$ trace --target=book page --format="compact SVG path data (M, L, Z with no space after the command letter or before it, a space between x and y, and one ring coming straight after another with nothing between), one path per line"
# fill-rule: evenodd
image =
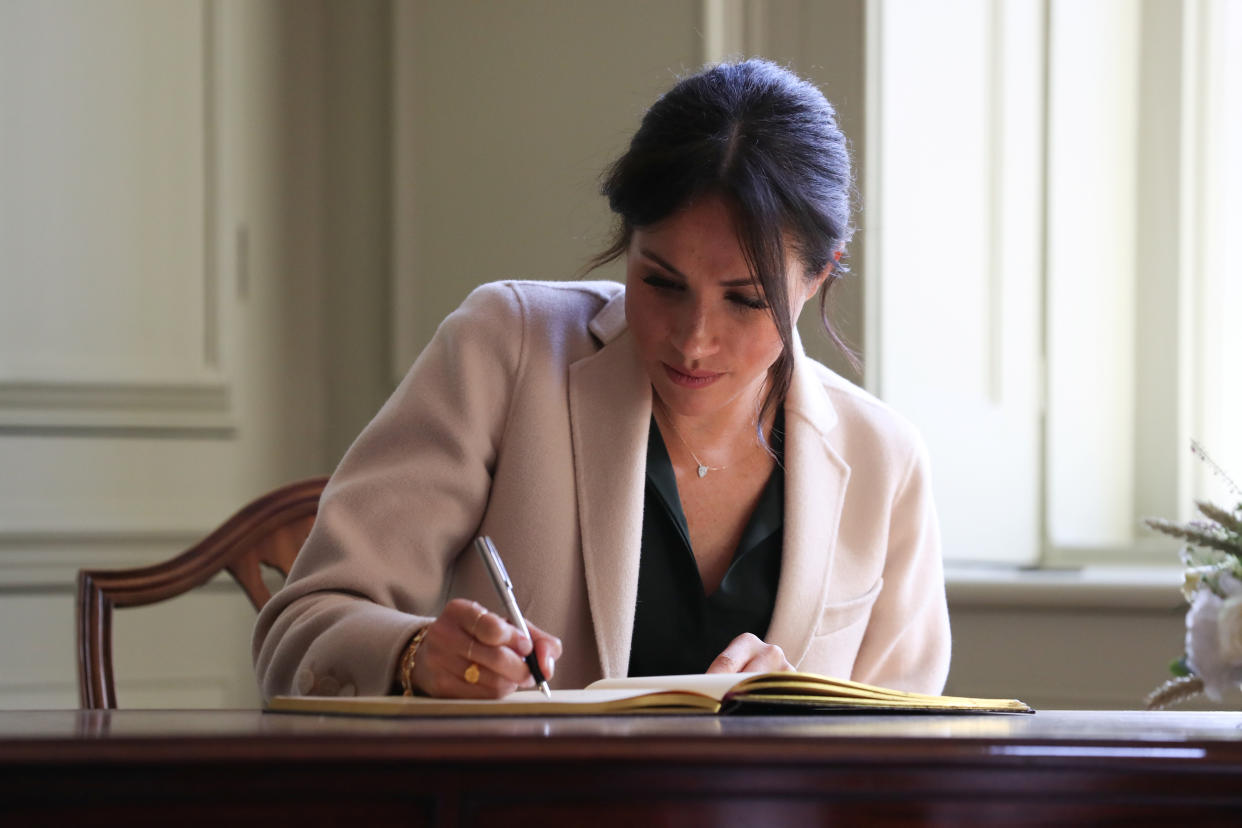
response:
M806 710L875 709L894 711L943 710L1010 712L1034 712L1017 700L932 696L905 692L813 674L785 671L764 673L706 674L614 678L596 681L584 689L554 689L550 700L537 690L518 691L502 699L444 699L425 697L274 697L268 708L275 711L405 716L540 715L579 715L625 713L702 713L731 712L739 708L785 712L799 708Z
M738 682L734 689L739 692L762 692L779 691L817 695L838 695L862 698L925 700L939 697L899 690L810 673L786 671L750 675L744 680Z
M675 690L699 693L721 701L735 685L747 679L774 674L751 672L742 673L691 674L660 676L627 677L604 679L599 680L588 685L588 689L610 690L615 689L623 689L635 692L642 689L657 690ZM789 673L791 677L797 674Z
M702 674L606 679L592 683L591 688L650 688L687 690L708 695L732 708L739 703L816 706L871 708L898 710L943 709L1030 712L1030 708L1019 701L1004 699L984 699L928 695L892 689L818 674L793 671L726 674Z
M340 713L350 715L578 715L598 713L642 712L715 713L718 709L718 701L699 693L632 688L628 689L586 689L554 690L550 699L537 690L518 691L500 699L451 699L427 697L378 696L370 697L277 696L267 705L270 710L288 712Z

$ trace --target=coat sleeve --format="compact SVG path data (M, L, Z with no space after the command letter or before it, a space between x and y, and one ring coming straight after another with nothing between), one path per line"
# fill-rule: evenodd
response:
M934 504L927 454L922 439L915 436L912 456L892 504L887 551L883 573L883 587L872 610L871 619L856 658L853 673L854 680L910 691L937 694L943 690L949 669L951 642L938 520Z
M263 698L279 694L388 694L400 653L415 630L431 621L445 600L457 556L468 547L483 517L510 404L523 360L523 315L516 291L504 285L487 285L475 291L442 325L388 401L350 447L323 493L317 519L285 585L260 612L254 631L252 653Z

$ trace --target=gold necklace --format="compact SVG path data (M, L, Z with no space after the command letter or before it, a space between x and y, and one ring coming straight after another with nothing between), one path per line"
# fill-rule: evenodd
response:
M661 405L665 407L665 419L697 465L697 474L699 478L705 477L708 471L722 471L727 470L727 467L715 467L707 465L700 460L689 445L672 420L668 412L661 399Z

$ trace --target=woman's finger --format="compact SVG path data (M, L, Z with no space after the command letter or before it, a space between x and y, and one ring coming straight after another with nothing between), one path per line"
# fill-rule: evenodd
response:
M472 698L498 698L514 691L526 673L524 665L511 650L484 645L469 637L454 623L438 619L428 630L415 660L415 677L420 689L432 696Z
M794 669L785 656L782 649L777 645L766 644L763 648L753 653L750 661L741 668L739 672L770 672Z
M751 633L744 633L734 639L713 661L706 671L710 673L729 673L771 671L793 669L779 646L769 644Z
M706 672L711 673L734 673L741 672L745 665L749 664L756 647L763 642L752 634L746 633L735 638L713 661L709 666Z
M423 692L436 696L463 697L499 697L511 692L524 681L529 681L529 673L521 658L510 645L524 645L527 652L531 644L506 622L476 602L454 598L428 629L415 660L413 679Z
M531 651L532 642L506 620L476 604L477 609L472 609L462 656L469 662L475 662L493 671L506 683L518 685L530 683L529 671L524 662L524 656Z
M444 614L451 614L468 635L482 643L496 647L508 647L522 657L531 650L532 642L502 616L492 612L479 603L462 599L456 599L447 605Z
M520 687L531 687L535 683L523 658L533 649L545 676L550 678L562 651L561 640L528 622L530 637L523 636L520 631L506 620L477 602L464 599L452 599L427 631L415 662L414 679L421 691L436 696L474 698L502 697Z
M545 678L551 679L554 673L556 660L560 658L562 651L562 643L559 638L548 633L528 621L527 623L531 633L536 656Z
M546 678L550 678L554 672L555 661L562 654L562 645L558 637L549 634L531 622L527 621L530 637L523 636L517 628L498 615L488 612L477 621L471 620L474 630L474 637L482 643L499 649L502 654L499 661L492 661L488 664L506 679L517 682L521 687L532 687L535 682L523 660L533 649ZM503 654L507 651L516 655L515 659Z

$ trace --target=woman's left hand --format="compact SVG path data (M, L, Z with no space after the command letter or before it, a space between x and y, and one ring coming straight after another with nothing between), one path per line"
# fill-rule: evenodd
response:
M744 633L733 640L713 661L706 672L713 673L767 672L771 671L794 670L794 666L787 660L783 651L779 646L768 643L750 633Z

